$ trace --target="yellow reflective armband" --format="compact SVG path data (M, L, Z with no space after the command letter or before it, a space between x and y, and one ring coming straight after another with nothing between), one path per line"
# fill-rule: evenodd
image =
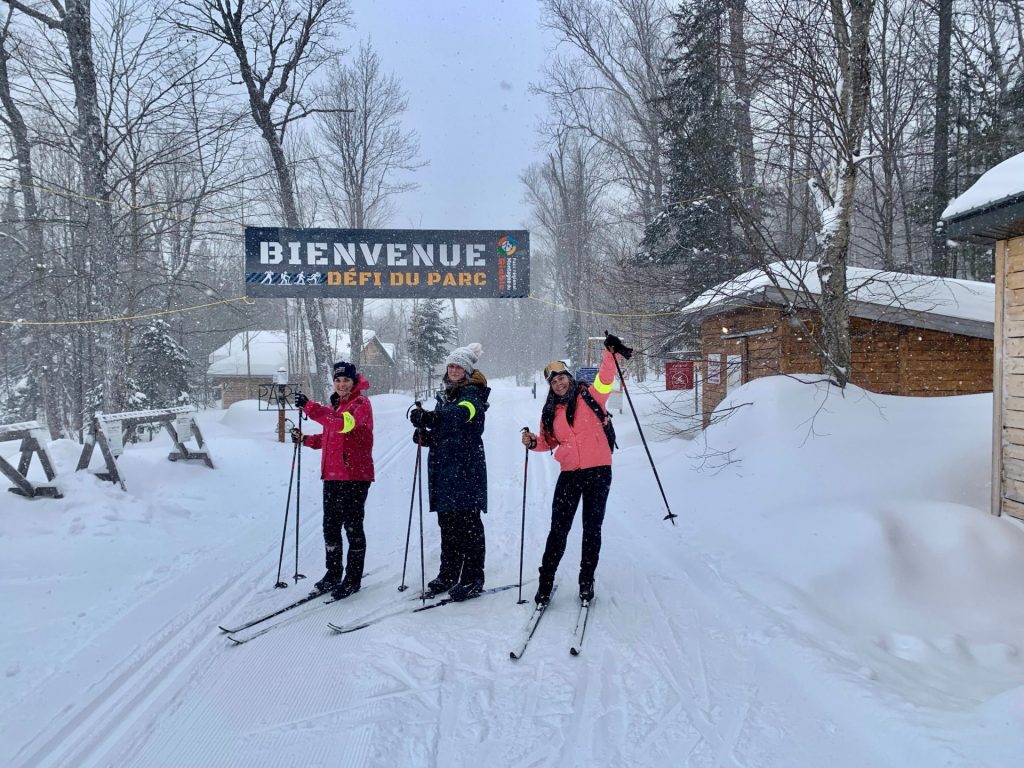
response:
M340 433L344 434L351 431L355 428L356 424L354 416L349 412L343 412L343 427Z
M595 376L593 384L596 391L602 395L610 393L613 387L614 379L609 383L606 384L602 382L599 376Z
M469 412L469 415L467 421L472 421L476 414L476 408L470 401L464 400L456 404L466 408Z

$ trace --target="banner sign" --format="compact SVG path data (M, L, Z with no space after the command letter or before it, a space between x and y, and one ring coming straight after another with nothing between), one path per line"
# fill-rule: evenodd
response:
M294 229L271 227L246 227L245 232L246 296L256 298L517 298L529 295L529 231L520 230L406 230Z

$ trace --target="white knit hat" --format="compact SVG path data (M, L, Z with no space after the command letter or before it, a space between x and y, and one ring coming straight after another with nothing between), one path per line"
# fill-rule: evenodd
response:
M456 348L450 352L445 361L445 365L456 365L461 367L466 370L467 375L472 374L475 370L475 366L483 351L481 344L475 342L462 347Z

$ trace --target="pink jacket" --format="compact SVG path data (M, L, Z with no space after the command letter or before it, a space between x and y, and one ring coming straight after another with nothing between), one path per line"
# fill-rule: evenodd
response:
M554 449L554 455L563 472L612 464L611 450L602 426L594 412L577 393L574 423L570 426L566 417L566 406L562 404L556 405L553 427L554 441L549 443L544 437L542 424L537 434L537 443L533 450L542 451ZM596 401L605 409L615 380L616 369L613 353L605 350L598 372L589 390Z
M303 409L306 415L323 426L323 433L304 436L304 445L314 449L322 449L321 474L323 480L358 481L371 481L375 479L372 455L373 441L373 415L370 400L361 393L369 387L369 383L361 374L357 374L356 382L349 396L332 407L325 406L310 400ZM338 398L334 395L332 401Z

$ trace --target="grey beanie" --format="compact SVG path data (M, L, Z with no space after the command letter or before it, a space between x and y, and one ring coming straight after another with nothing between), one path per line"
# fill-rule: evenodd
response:
M474 342L462 347L458 347L450 352L445 361L445 365L456 365L461 367L466 370L467 375L471 374L476 370L475 366L483 351L482 346L478 343Z

